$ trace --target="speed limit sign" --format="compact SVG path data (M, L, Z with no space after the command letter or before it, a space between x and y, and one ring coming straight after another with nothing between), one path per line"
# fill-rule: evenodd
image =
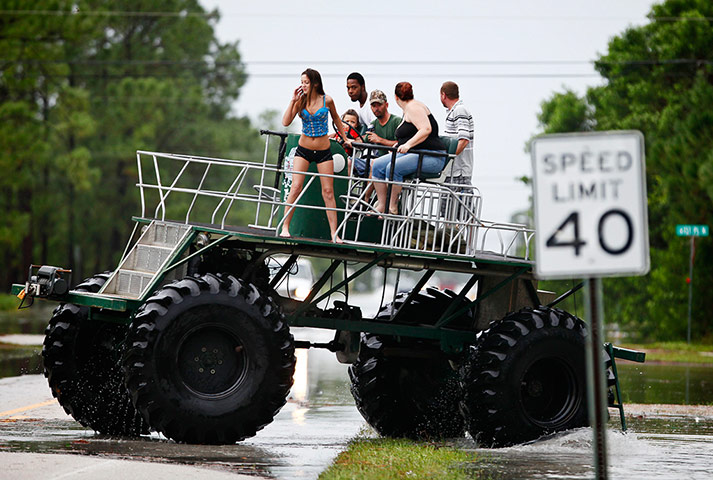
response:
M533 182L535 227L536 276L543 279L599 277L607 276L642 275L649 271L648 227L643 134L637 131L610 131L605 132L545 135L535 138L532 143Z

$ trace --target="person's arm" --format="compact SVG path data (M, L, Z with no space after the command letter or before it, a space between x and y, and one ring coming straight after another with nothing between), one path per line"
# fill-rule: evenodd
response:
M283 126L287 127L291 124L297 114L297 110L298 108L297 103L302 94L302 87L300 86L295 90L288 106L283 116L282 121Z
M460 155L469 143L469 140L465 139L459 139L457 145L455 155Z
M368 142L391 147L395 146L397 142L394 140L388 140L381 137L373 132L369 132L366 134Z
M398 153L407 153L412 148L423 142L428 136L432 130L428 117L426 106L420 105L407 106L408 110L404 112L404 117L410 119L411 123L413 123L417 130L416 134L406 142L398 147Z
M458 140L458 144L456 150L456 155L460 155L469 143L472 136L473 126L472 118L467 110L461 106L456 106L456 111L454 112L456 121L456 127Z
M335 105L332 98L329 96L325 95L326 99L325 100L331 116L333 121L337 128L339 136L344 140L344 144L351 145L351 140L346 135L342 121L338 114L337 114Z

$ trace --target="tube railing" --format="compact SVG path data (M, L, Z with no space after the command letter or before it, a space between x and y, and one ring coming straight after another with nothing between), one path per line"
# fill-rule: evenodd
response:
M267 163L268 150L266 145L264 160L260 163L207 157L141 151L137 152L138 173L142 217L146 214L148 192L156 191L158 196L154 216L165 221L170 194L190 195L191 199L185 213L185 224L191 220L198 198L217 199L209 223L215 224L218 213L223 210L219 228L224 228L235 203L248 204L255 208L255 224L249 226L279 232L287 214L297 208L341 212L344 218L337 227L341 237L349 243L366 245L373 243L359 241L359 231L365 212L359 210L360 205L365 205L364 191L353 195L351 186L367 180L353 176L351 171L347 176L314 172L301 172L281 168L283 162L277 165ZM448 254L468 257L483 253L494 253L506 258L516 256L513 248L521 238L525 251L525 259L529 259L530 245L534 232L522 225L481 221L482 197L476 187L465 187L465 191L458 192L462 185L416 181L402 182L392 181L394 160L392 156L391 178L387 180L369 179L375 183L386 183L390 190L395 185L402 186L402 214L381 213L384 223L380 245L407 251ZM317 177L327 177L349 181L346 207L332 207L298 204ZM309 177L292 205L280 200L279 188L265 185L268 174L274 174L279 187L279 179L288 174L302 174ZM206 188L209 179L216 177L223 181L227 178L216 166L236 170L227 189ZM189 165L202 165L196 173L197 187L178 186L178 182L185 174ZM249 172L259 170L260 185L255 185L258 194L246 193L245 183ZM168 185L163 182L162 175L168 171L162 162L183 162ZM368 157L372 148L396 152L395 148L355 142L354 147L365 149ZM411 150L419 155L419 165L425 155L453 156L441 151ZM155 179L155 184L146 175L143 158L150 161ZM352 233L352 238L346 238L348 221L356 221L356 233ZM486 250L486 243L493 238L496 234L497 247L495 252ZM261 220L259 212L263 205L270 206L269 218ZM273 228L277 207L283 207L282 217ZM265 188L271 188L272 195L263 195ZM281 140L280 148L284 150L286 134ZM513 237L504 240L503 234Z

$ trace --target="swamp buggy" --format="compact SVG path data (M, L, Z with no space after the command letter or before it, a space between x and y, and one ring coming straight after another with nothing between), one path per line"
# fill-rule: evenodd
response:
M333 179L342 244L331 243L318 174L313 164L295 205L286 204L298 135L263 131L267 139L262 163L140 151L137 157L141 211L117 269L90 277L69 290L70 271L50 266L31 266L27 283L12 288L28 304L36 297L59 301L47 328L43 347L44 371L54 396L68 413L85 426L108 435L140 435L154 430L180 443L231 444L251 436L271 422L288 398L295 366L295 348L322 347L335 352L339 362L350 364L351 391L362 417L381 435L428 439L469 434L485 446L505 446L588 424L585 365L585 323L555 306L577 288L558 296L538 291L529 246L535 232L523 225L482 221L479 189L443 183L419 171L399 184L402 188L398 214L379 214L373 210L364 179L351 175L342 148L332 141L335 164ZM392 302L381 306L374 318L364 318L359 305L350 304L349 287L356 279L377 267L398 272L409 270L421 275L411 289L401 292L396 281ZM319 258L325 267L302 300L279 288L302 257ZM610 406L618 407L625 428L614 357L643 362L643 354L605 345ZM292 338L301 326L335 330L334 340L320 345ZM459 272L467 279L456 291L428 286L435 272ZM276 236L288 208L295 208L289 239ZM355 144L356 152L369 158L375 154L368 144ZM452 159L456 143L445 138ZM339 292L340 300L328 301Z

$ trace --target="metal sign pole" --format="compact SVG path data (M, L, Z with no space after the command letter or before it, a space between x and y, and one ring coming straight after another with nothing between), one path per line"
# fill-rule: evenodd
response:
M691 235L690 240L690 246L689 269L689 273L688 282L689 286L688 305L687 332L687 343L690 344L691 342L691 323L692 301L693 268L694 259L695 253L695 237Z
M586 344L587 356L587 374L589 417L593 432L594 462L595 473L598 480L604 480L608 479L607 468L606 423L607 419L606 400L606 389L603 354L603 334L601 280L597 278L589 278L585 283L585 294L586 308L590 329Z
M597 479L607 479L606 421L607 417L606 395L607 391L603 347L603 311L600 276L646 275L650 268L644 141L643 135L637 131L610 131L546 135L537 137L531 142L534 212L536 230L535 243L536 259L535 276L540 279L586 278L586 297L589 332L586 341L588 405L593 432L594 464ZM699 234L707 234L707 228L698 225Z

